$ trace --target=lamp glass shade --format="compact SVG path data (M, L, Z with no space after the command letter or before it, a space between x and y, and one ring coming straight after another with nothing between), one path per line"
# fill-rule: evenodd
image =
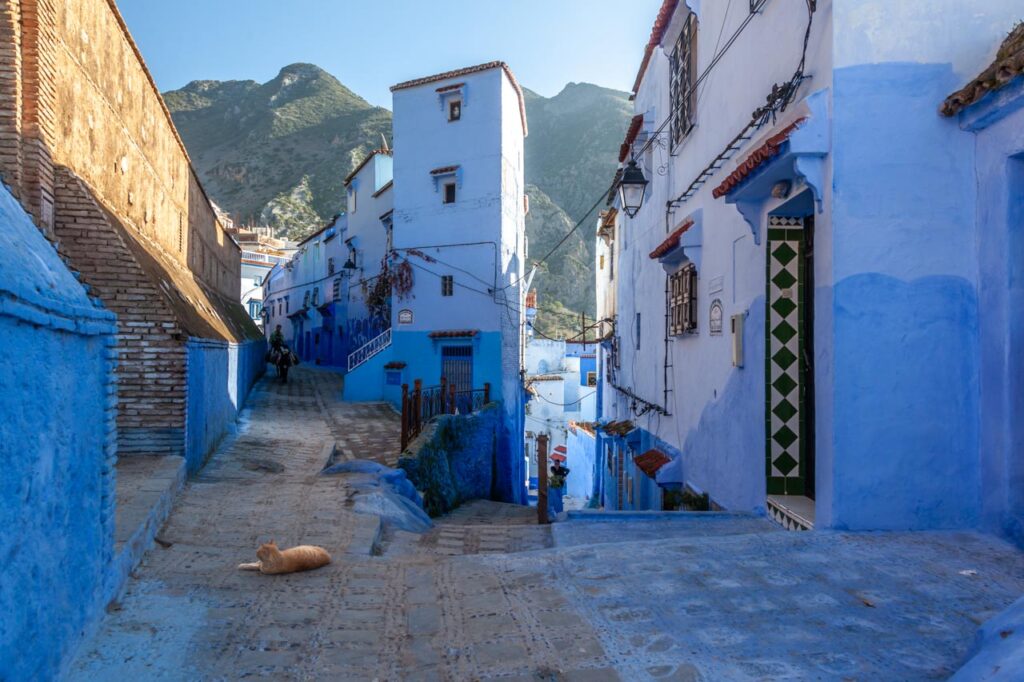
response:
M619 186L620 203L625 213L631 218L635 217L643 203L645 191L648 182L634 160L631 160L624 170Z

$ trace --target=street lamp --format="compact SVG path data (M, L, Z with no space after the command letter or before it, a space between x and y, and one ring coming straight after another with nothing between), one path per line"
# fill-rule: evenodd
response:
M623 172L619 185L620 202L624 211L630 218L634 218L642 206L646 187L648 183L641 170L637 165L634 159L631 159Z

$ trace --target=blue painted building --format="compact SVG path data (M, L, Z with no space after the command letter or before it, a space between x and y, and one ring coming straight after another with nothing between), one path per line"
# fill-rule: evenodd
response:
M633 431L597 439L612 458L626 480L648 480L626 508L660 508L660 492L675 484L709 496L713 505L736 510L762 510L796 526L861 529L988 527L1020 537L1022 479L1013 449L1018 374L1012 369L1017 329L1015 226L1021 224L1021 78L1002 70L998 88L940 114L940 104L991 64L1004 37L1021 18L1019 2L839 0L789 3L767 0L729 13L725 3L666 0L656 20L635 85L635 115L622 146L620 162L636 161L648 182L642 207L631 218L617 197L598 225L598 316L615 316L600 354L601 418ZM672 463L652 477L637 468L634 457L654 447Z
M0 356L0 384L4 397L0 420L0 550L5 559L0 584L0 675L6 679L47 679L53 676L89 621L103 612L108 567L113 557L117 394L114 372L117 325L114 316L91 298L7 189L0 184L0 330L4 351Z
M526 238L523 160L526 123L523 93L508 67L499 61L397 84L394 88L393 213L370 217L386 218L391 231L386 272L391 283L390 326L350 353L345 399L400 401L401 385L420 380L424 387L438 385L442 376L460 391L491 386L491 397L501 400L504 419L499 445L498 496L509 501L525 502L523 446L524 396L522 384ZM356 175L349 184L349 194L356 193L357 214L369 181Z

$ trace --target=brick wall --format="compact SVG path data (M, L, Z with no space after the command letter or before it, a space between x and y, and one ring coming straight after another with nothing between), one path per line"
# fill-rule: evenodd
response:
M231 300L236 298L240 273L240 251L219 224L156 87L112 0L0 0L0 174L47 235L52 237L54 164L68 167L88 185L99 202L111 209L128 228L193 272L206 286Z
M182 330L173 311L146 271L139 265L120 228L96 202L85 184L66 169L58 167L56 173L56 209L55 233L61 245L61 252L81 274L82 279L117 317L120 352L116 373L119 387L118 446L121 453L184 454L186 354Z

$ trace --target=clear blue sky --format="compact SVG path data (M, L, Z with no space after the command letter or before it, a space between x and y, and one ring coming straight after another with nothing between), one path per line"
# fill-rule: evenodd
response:
M522 85L548 97L558 93L567 82L590 82L623 90L630 89L661 0L118 0L118 5L161 90L176 89L194 79L249 79L264 82L274 77L282 66L297 62L316 63L372 103L390 108L389 85L411 78L498 59L508 62Z

